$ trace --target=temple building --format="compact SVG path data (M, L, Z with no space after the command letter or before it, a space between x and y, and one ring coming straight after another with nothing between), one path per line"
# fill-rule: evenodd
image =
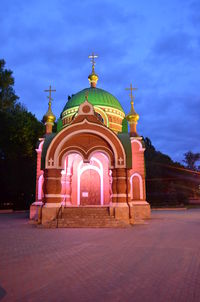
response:
M51 94L53 90L49 87L49 99L48 110L43 119L46 131L45 136L39 139L37 150L36 200L30 207L30 218L45 226L54 227L111 227L124 226L142 222L150 217L150 206L146 200L145 187L144 145L141 137L137 132L136 128L139 117L135 110L132 84L130 88L131 108L130 113L126 115L119 101L110 93L97 87L98 76L95 72L95 55L92 55L92 71L88 78L90 86L73 95L67 102L57 122L57 132L52 132L53 126L56 119L51 109ZM129 133L127 122L129 125Z

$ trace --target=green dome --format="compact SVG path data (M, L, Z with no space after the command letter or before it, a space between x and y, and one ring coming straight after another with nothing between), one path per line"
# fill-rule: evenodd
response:
M88 94L88 101L93 105L101 106L105 106L115 108L123 112L124 112L118 100L111 94L103 89L95 88L90 87L82 90L74 95L72 97L66 104L63 110L63 112L68 109L78 106L82 103L84 102L86 93Z

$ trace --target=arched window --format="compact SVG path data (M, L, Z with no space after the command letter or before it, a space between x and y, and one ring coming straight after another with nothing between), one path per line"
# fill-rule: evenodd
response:
M131 199L134 200L143 200L143 183L141 175L139 173L135 173L131 175L130 180L130 187Z

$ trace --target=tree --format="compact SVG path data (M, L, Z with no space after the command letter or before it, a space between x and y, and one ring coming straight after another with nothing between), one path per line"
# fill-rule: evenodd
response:
M146 177L146 182L147 200L154 206L169 206L181 204L185 204L188 202L189 192L189 188L185 185L188 174L185 170L183 165L179 163L175 162L168 156L156 150L152 144L149 138L144 138L145 148L146 148L145 153Z
M13 203L16 208L23 208L28 207L28 203L32 201L34 197L35 185L36 157L35 149L38 138L42 136L43 132L43 124L37 120L33 114L27 111L27 109L16 100L20 99L16 95L13 88L14 83L14 79L12 76L12 72L5 69L5 61L0 59L0 138L0 176L1 198L1 203L3 204L7 202Z
M4 60L0 60L0 111L4 111L11 110L15 108L16 102L19 98L18 97L15 93L13 88L14 84L14 79L12 75L12 71L5 69L5 62Z
M183 161L186 165L188 169L194 170L198 171L197 170L200 168L196 166L196 164L200 159L200 153L194 153L190 151L186 152L184 155L184 159Z

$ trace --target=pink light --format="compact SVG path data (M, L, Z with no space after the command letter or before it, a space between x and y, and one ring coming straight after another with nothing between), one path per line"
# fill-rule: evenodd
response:
M62 160L63 164L62 179L62 192L63 196L69 200L72 205L80 206L82 202L82 193L86 193L87 189L83 189L86 190L82 192L83 188L82 185L87 187L87 182L88 182L89 194L88 198L91 197L92 191L95 195L99 193L99 205L103 205L110 202L110 197L112 193L110 189L110 182L112 179L109 168L109 160L107 156L101 152L97 152L90 156L90 163L84 163L82 158L79 154L74 152L67 155ZM98 188L96 186L96 193L93 192L90 185L93 172L89 172L83 175L83 173L90 170L95 171L99 183ZM70 182L71 189L69 189L69 184ZM88 199L88 203L92 201ZM71 192L69 197L69 192Z
M43 192L42 188L44 179L43 177L43 173L42 176L41 174L38 180L38 200L42 200L43 196Z
M100 161L94 157L91 158L91 159L97 162L100 166L100 168L97 167L93 165L85 163L84 165L83 161L81 161L78 167L78 175L77 192L78 193L77 200L77 205L80 206L80 181L81 175L84 171L89 170L94 170L98 173L100 177L100 181L101 185L100 184L101 200L101 205L105 204L104 203L103 188L103 169L102 165ZM83 165L83 167L80 166Z

